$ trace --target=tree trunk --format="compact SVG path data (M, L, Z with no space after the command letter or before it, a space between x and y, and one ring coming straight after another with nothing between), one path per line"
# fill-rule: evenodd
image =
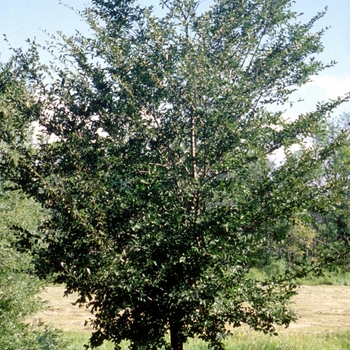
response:
M178 324L170 322L170 332L171 346L172 350L183 350L183 343L179 334L180 328Z
M195 125L195 120L194 115L192 115L191 118L191 149L192 165L193 179L197 179L197 175L196 156L196 144ZM193 111L191 112L193 113Z

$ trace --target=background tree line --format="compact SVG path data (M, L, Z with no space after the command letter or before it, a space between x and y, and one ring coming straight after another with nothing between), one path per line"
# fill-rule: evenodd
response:
M325 162L317 169L318 177L315 181L322 182L326 182L335 178L343 183L343 187L331 189L333 199L323 211L306 211L298 213L292 221L281 220L280 223L273 227L266 227L266 245L262 252L259 252L259 258L256 262L258 266L265 266L277 259L278 260L284 260L287 264L292 264L299 261L319 260L325 263L329 262L331 267L337 266L341 268L348 269L347 250L349 243L349 235L350 231L349 220L349 194L348 190L349 182L349 146L345 145L337 150L333 156ZM348 115L343 115L333 119L327 124L325 129L315 137L313 142L323 144L328 144L344 130L348 128ZM281 241L275 239L274 231L281 232L285 232ZM275 166L271 163L271 167Z

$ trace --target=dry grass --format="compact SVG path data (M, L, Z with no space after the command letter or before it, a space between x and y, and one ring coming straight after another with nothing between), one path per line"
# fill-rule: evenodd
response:
M85 322L92 318L92 314L84 306L80 307L76 305L73 305L78 296L74 295L64 296L64 286L49 286L42 292L41 297L47 304L47 310L44 311L37 314L36 317L41 319L46 323L52 324L55 328L67 331L81 332L86 331L91 332L92 328L88 325L85 325Z
M280 330L280 332L319 332L326 331L335 332L345 330L350 328L350 287L346 286L335 286L324 285L320 286L301 286L298 294L293 300L293 308L298 311L300 317L297 323L293 324L286 330ZM47 301L48 310L42 312L36 316L46 322L52 324L57 328L67 331L82 332L86 331L91 332L91 326L85 325L85 321L92 317L91 313L84 307L80 307L72 305L76 299L75 295L64 297L64 286L49 286L42 294L42 299Z
M291 325L290 329L292 330L296 329L299 331L304 328L307 331L322 331L320 330L337 331L348 330L350 326L350 286L339 286L322 285L318 286L301 286L298 295L293 300L294 303L293 308L299 312L299 319L296 324Z

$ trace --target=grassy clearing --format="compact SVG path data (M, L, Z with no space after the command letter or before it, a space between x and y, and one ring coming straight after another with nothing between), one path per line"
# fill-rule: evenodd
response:
M320 276L309 276L306 278L296 280L295 283L299 285L316 286L322 285L345 286L350 286L350 271L326 271ZM260 281L269 279L269 276L277 275L279 274L283 275L287 267L286 262L282 261L276 261L263 269L253 268L250 269L248 276L253 279Z
M335 333L331 332L321 333L285 333L278 336L272 336L246 330L236 330L233 336L228 338L225 342L225 346L227 350L316 350L341 350L350 349L350 332L341 332ZM65 332L64 337L68 345L67 350L83 350L82 344L88 343L89 333ZM204 342L197 339L193 339L188 342L183 349L188 350L210 350ZM113 344L108 342L99 347L98 350L113 350ZM121 349L128 350L127 346L123 345Z
M316 276L298 280L297 283L301 285L305 285L314 286L323 285L344 286L350 286L350 272L326 272L321 276Z
M330 285L321 285L317 286L301 286L298 294L293 300L292 307L298 311L300 317L297 323L292 325L287 329L280 329L277 337L250 331L246 328L236 329L232 337L228 338L225 343L227 350L294 350L298 349L309 350L331 350L350 349L350 287L343 285L336 286ZM61 285L47 288L42 298L48 300L50 309L38 315L43 321L51 323L57 328L61 329L67 344L66 350L84 350L83 344L87 344L92 330L84 321L92 317L88 310L71 305L75 300L75 296L63 297L64 289ZM207 346L199 340L195 339L189 341L184 350L208 350ZM113 350L113 346L110 342L102 345L98 350ZM124 345L123 350L128 349Z
M63 334L63 339L66 343L68 347L64 350L85 350L84 345L84 344L88 344L91 333L89 332L81 332L73 331L75 332L68 331L64 331ZM103 345L97 348L99 350L114 350L113 344L109 342L105 342Z
M227 350L286 350L296 350L300 349L307 350L335 350L350 349L350 333L328 333L322 334L290 333L286 333L279 336L272 336L246 330L236 331L233 336L226 340L225 345ZM190 344L186 348L186 350L205 350L209 349L206 345L198 341Z

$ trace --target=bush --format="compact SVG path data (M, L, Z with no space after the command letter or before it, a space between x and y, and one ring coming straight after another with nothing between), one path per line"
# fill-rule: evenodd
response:
M38 295L43 285L38 278L34 276L34 268L32 262L32 258L31 253L17 250L18 241L12 229L13 225L20 226L26 230L33 229L35 221L40 219L33 214L36 209L34 203L23 197L23 195L15 191L8 194L2 194L0 198L0 307L0 349L5 350L52 350L64 348L64 344L61 342L59 333L50 327L39 322L29 323L30 316L43 308L44 306Z

